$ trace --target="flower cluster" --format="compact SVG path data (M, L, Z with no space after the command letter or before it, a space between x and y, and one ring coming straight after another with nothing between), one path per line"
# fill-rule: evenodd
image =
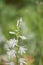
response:
M21 19L17 21L17 30L16 28L17 32L18 33L14 32L10 32L8 33L13 34L17 36L17 39L14 38L9 40L9 42L8 40L6 45L5 43L5 47L7 51L7 54L10 60L11 59L16 58L15 64L14 62L9 63L11 64L9 65L18 65L18 63L21 65L27 64L26 63L24 58L23 60L22 54L27 52L26 51L27 49L23 46L21 46L17 43L19 42L18 38L23 39L21 40L26 40L27 38L25 36L18 34L19 30L18 30L21 24L22 20L22 18L19 18Z

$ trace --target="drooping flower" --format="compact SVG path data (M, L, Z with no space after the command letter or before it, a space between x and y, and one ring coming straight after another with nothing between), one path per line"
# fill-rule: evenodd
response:
M16 51L15 50L11 50L7 52L7 54L9 58L13 58L16 57Z
M19 60L20 65L26 64L25 59L21 58Z
M22 55L24 52L25 54L27 49L23 47L20 47L18 53L20 53Z
M18 41L14 39L10 39L7 43L9 44L7 44L8 48L13 48L18 45L17 44Z

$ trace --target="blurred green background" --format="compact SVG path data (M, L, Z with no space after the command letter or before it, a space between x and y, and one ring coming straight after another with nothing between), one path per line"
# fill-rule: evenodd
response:
M6 39L9 39L15 37L9 34L9 31L15 31L16 27L17 20L21 17L23 18L23 22L27 25L22 24L24 25L22 32L22 34L23 34L28 37L28 41L27 39L24 43L26 44L24 44L28 49L28 55L30 55L35 59L35 63L34 61L33 65L43 65L43 0L0 0L0 55L6 54L5 53L4 45L6 41Z

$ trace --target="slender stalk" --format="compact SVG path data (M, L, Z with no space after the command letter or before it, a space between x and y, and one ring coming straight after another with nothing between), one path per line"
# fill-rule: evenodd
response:
M16 53L16 65L18 65L18 52L19 48L17 46Z
M18 56L19 46L17 41L16 52L16 65L18 65L18 58L19 54ZM19 30L17 27L17 32L16 37L17 35L17 39L18 41L19 32L18 34Z

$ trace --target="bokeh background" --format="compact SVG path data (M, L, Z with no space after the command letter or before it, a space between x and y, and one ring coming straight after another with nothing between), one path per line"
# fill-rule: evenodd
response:
M6 55L6 51L4 47L4 44L7 42L5 41L11 39L9 38L14 38L14 35L10 35L9 32L10 31L15 31L16 27L17 20L21 17L23 18L23 22L22 24L23 26L22 25L23 30L21 31L23 35L24 34L26 37L27 35L28 40L24 41L26 42L23 41L22 45L26 46L28 50L27 54L23 56L25 57L24 58L28 59L25 61L27 61L27 65L43 65L43 0L0 0L0 63L4 61Z

